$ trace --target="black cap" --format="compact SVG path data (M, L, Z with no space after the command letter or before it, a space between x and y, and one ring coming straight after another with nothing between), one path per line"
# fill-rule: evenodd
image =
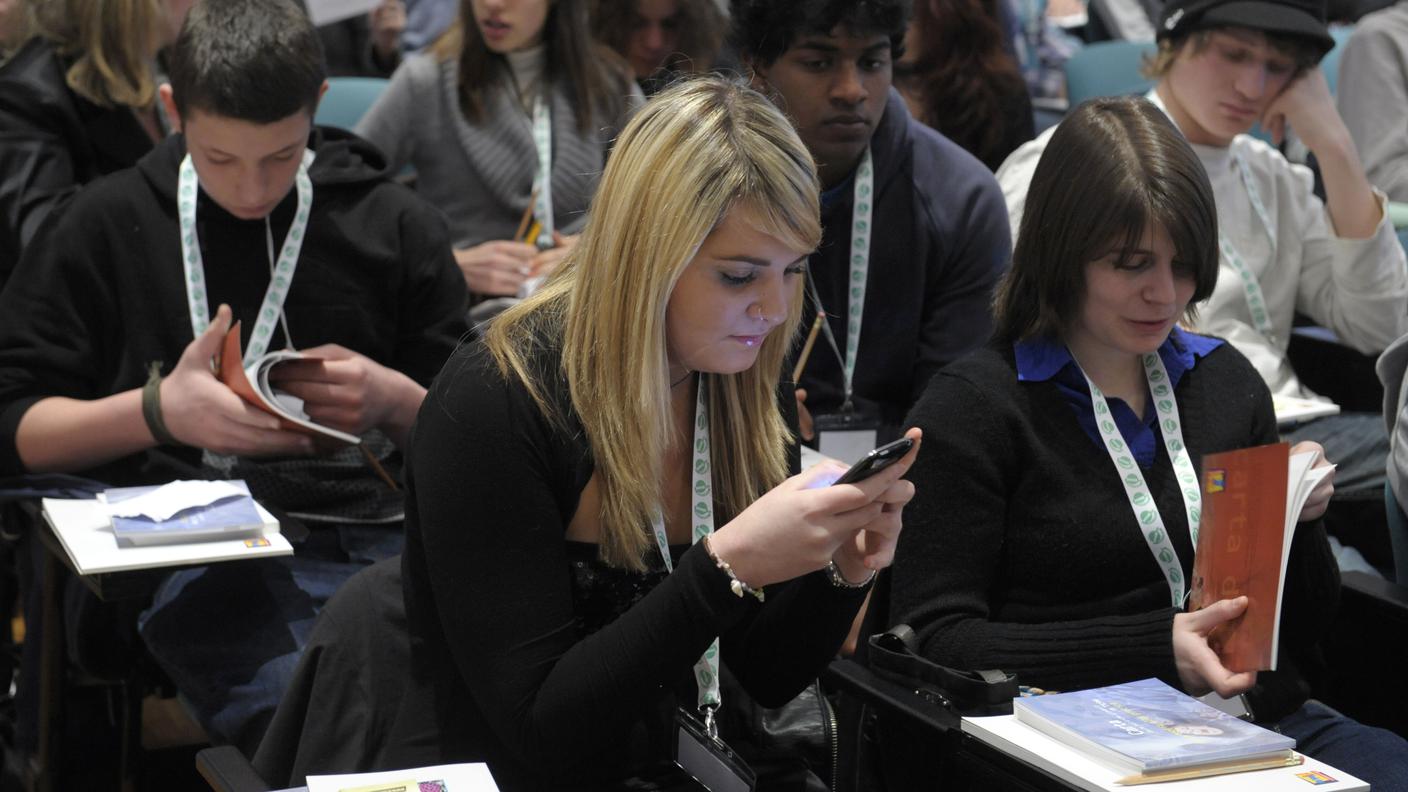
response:
M1242 27L1272 35L1300 38L1319 48L1322 56L1336 45L1326 28L1326 0L1165 0L1156 36L1161 40L1200 30L1219 27Z

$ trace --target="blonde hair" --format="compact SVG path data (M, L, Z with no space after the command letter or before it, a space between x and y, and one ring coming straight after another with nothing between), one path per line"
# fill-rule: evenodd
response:
M105 107L122 106L145 108L152 105L156 96L153 54L167 19L166 7L162 0L39 0L35 4L35 16L39 33L54 43L61 54L74 60L66 74L66 83L76 93L95 104Z
M705 239L730 211L741 211L754 227L797 251L812 251L820 242L819 188L812 158L785 117L765 98L740 84L713 76L682 81L647 104L623 130L605 169L582 237L540 292L499 316L486 331L486 343L504 376L521 380L544 413L561 426L564 416L544 397L543 378L561 374L570 388L571 404L588 438L602 488L600 557L613 566L641 570L653 542L649 526L660 508L661 462L668 448L691 440L677 436L671 416L666 334L666 306L677 281ZM786 449L792 438L776 404L781 369L801 314L802 278L797 279L789 316L764 342L753 367L735 374L701 374L700 386L708 389L714 492L721 524L787 476ZM545 372L531 366L534 353L561 337L561 372Z
M1144 55L1141 62L1140 72L1146 79L1159 80L1166 76L1184 50L1185 42L1191 46L1188 54L1198 54L1206 49L1211 34L1225 28L1206 28L1189 32L1182 36L1160 39L1155 52ZM1295 77L1316 65L1321 61L1322 53L1315 45L1297 37L1271 34L1262 34L1273 49L1292 60L1295 65Z

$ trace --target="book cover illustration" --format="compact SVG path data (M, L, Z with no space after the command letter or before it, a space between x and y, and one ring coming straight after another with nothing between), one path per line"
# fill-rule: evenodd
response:
M120 547L142 546L156 544L238 538L263 532L265 525L244 480L231 480L218 482L200 482L208 486L220 486L223 492L212 500L205 498L170 514L159 513L157 517L147 514L112 514L111 519L113 531ZM163 490L171 491L172 485L111 488L102 493L102 498L114 512L125 511L111 507Z
M1188 603L1189 611L1205 607L1217 601L1245 595L1249 601L1244 614L1213 629L1208 641L1226 668L1235 672L1276 669L1278 661L1280 607L1286 568L1299 513L1316 485L1334 468L1329 466L1315 467L1319 454L1304 452L1291 455L1288 442L1207 455L1203 460L1203 511Z
M1142 772L1194 766L1208 763L1267 756L1290 751L1295 745L1295 740L1234 717L1193 698L1154 678L1089 690L1015 699L1013 708L1016 719L1052 737L1120 766Z

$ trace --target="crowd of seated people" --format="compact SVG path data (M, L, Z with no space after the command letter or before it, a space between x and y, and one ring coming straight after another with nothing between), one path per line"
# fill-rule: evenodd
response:
M1248 695L1258 722L1298 738L1302 750L1386 789L1408 784L1408 742L1314 701L1318 637L1335 614L1340 576L1322 516L1346 501L1381 503L1394 465L1383 415L1351 412L1278 426L1275 397L1314 399L1286 352L1297 315L1330 328L1343 344L1374 356L1408 333L1408 263L1390 219L1408 161L1401 97L1408 94L1402 2L1365 19L1345 50L1338 96L1317 66L1335 44L1318 0L1168 0L1150 15L1149 94L1089 101L1037 136L1010 3L952 0L384 0L373 10L318 27L300 0L0 0L0 481L33 490L44 474L77 473L97 488L192 478L240 479L279 515L296 551L289 557L184 568L164 574L135 619L71 581L34 581L19 606L33 625L53 590L85 646L140 645L117 662L152 667L207 739L283 765L271 783L298 786L306 773L486 760L502 789L699 788L671 761L678 725L721 728L766 789L803 788L828 772L749 734L751 712L800 700L830 660L853 649L880 569L889 621L913 626L921 655L955 667L1013 670L1023 683L1067 691L1153 676L1191 694ZM1303 509L1290 560L1281 670L1231 673L1207 635L1247 606L1234 597L1188 612L1180 587L1191 571L1200 510L1178 483L1212 453L1286 440L1337 466ZM317 618L334 594L373 571L392 582L388 642L405 666L350 707L394 707L394 722L359 759L329 739L287 742L287 710L358 665L330 650L359 628ZM361 437L360 448L318 445L240 399L211 370L236 322L246 361L282 348L308 353L273 376L314 421ZM350 132L313 122L332 77L387 77L386 87ZM38 746L38 641L28 640L16 685L18 752ZM897 463L858 483L828 485L869 449L900 438L909 446ZM1118 470L1137 470L1159 525L1143 528ZM1311 152L1325 193L1278 149L1290 131ZM103 786L74 766L73 784ZM21 564L48 551L27 543Z

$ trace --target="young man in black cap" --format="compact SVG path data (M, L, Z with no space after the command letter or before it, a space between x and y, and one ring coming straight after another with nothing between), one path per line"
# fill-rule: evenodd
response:
M1215 193L1220 231L1220 274L1212 297L1199 307L1199 331L1226 338L1251 361L1276 396L1319 399L1301 384L1286 354L1294 316L1299 312L1334 331L1342 343L1375 355L1408 330L1408 264L1386 215L1384 195L1371 185L1317 63L1335 44L1326 29L1324 0L1169 0L1158 29L1159 49L1146 71L1158 82L1147 97L1164 109L1187 138L1207 170ZM1305 422L1286 432L1286 439L1319 441L1337 467L1336 499L1381 501L1388 441L1381 415L1350 413ZM1027 186L1049 133L1016 151L998 171L1015 230L1019 227ZM1258 121L1279 142L1289 126L1316 157L1325 187L1325 201L1313 195L1311 171L1287 161L1275 148L1247 134Z
M850 462L878 443L898 436L904 416L935 371L982 344L991 333L990 292L1010 259L1011 245L1001 193L986 166L956 144L913 119L892 83L892 62L900 52L910 10L909 0L736 0L734 14L740 53L762 91L770 93L791 119L817 163L822 187L823 243L809 259L811 285L804 327L811 327L818 300L829 320L803 367L799 384L806 393L804 408L817 418L822 453Z

